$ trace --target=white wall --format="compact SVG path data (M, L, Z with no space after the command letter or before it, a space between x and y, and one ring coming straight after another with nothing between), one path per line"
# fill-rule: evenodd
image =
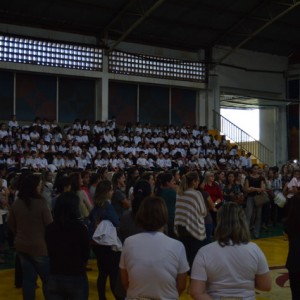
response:
M228 87L253 91L258 91L278 94L279 97L284 98L285 96L285 76L288 64L288 59L284 57L240 49L232 53L232 54L221 63L225 64L216 66L216 73L218 74L220 87ZM213 60L217 61L229 50L225 48L214 48L213 55Z
M214 86L211 88L219 89L220 93L225 92L240 95L258 97L268 97L282 99L286 99L286 74L288 66L288 59L284 57L240 49L234 52L224 60L222 59L230 49L222 47L218 47L213 49L213 61L217 62L221 60L221 64L216 66L211 72L214 76ZM287 152L286 123L285 106L275 107L268 109L264 109L260 110L260 142L274 152L274 164L287 160ZM209 103L216 103L216 99L209 99ZM219 95L215 92L210 95ZM218 106L214 107L218 112Z

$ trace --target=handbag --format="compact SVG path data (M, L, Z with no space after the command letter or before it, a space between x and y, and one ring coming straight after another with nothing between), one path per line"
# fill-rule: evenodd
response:
M256 206L259 206L267 203L271 201L270 200L268 194L265 192L263 192L255 196L254 197L254 202Z
M283 208L286 204L287 201L285 196L284 196L282 192L278 191L276 192L275 193L274 202L278 207Z

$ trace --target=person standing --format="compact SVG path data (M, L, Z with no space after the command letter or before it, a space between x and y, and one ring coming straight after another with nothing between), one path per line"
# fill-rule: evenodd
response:
M292 300L296 300L300 299L300 262L299 258L300 248L300 220L299 216L300 206L300 194L299 192L290 199L290 209L285 222L285 232L287 233L289 242L289 248L288 255L286 263L286 268L288 269L289 273L290 286L292 294Z
M163 232L168 220L166 204L162 198L150 196L144 199L139 208L136 218L138 224L144 231L129 237L125 240L120 261L120 274L122 283L127 291L127 295L126 299L159 299L163 300L170 299L179 299L180 294L183 292L186 286L187 272L189 268L186 256L184 245L179 241L166 236Z
M80 214L79 209L80 199L75 193L69 192L64 192L57 199L53 214L54 222L50 224L46 227L45 236L50 263L50 274L47 286L48 300L66 299L71 300L88 300L88 279L86 273L86 266L89 256L89 238L87 229L80 219Z
M250 242L250 235L244 211L237 203L231 202L227 202L218 210L217 217L217 226L215 232L216 241L201 248L196 255L192 268L191 277L190 293L193 299L197 300L212 299L239 299L256 300L255 289L263 291L270 291L272 282L266 258L260 248L254 243Z
M44 297L47 299L46 290L46 285L49 274L49 261L46 243L44 236L46 226L53 221L52 216L45 199L41 196L42 182L40 176L33 174L28 174L21 179L18 192L18 196L12 205L9 215L8 222L9 227L15 235L15 245L17 253L20 259L23 276L23 282L22 286L23 290L23 300L35 300L36 278L38 274L42 280Z
M152 194L152 190L151 186L149 182L145 180L139 180L135 183L133 191L133 198L132 203L131 205L132 209L125 212L122 216L120 222L119 231L119 235L122 242L128 237L137 233L140 233L143 229L137 225L135 218L136 220L136 215L141 204L144 199Z
M183 174L180 186L176 202L175 211L175 232L178 236L180 241L184 244L189 265L192 265L195 256L197 252L205 243L206 236L205 223L205 217L207 213L205 202L201 193L197 190L199 183L199 176L197 172L189 172L184 175Z
M253 164L251 170L250 175L246 177L244 189L247 194L246 205L245 211L249 228L250 229L252 225L251 221L254 215L254 238L259 238L261 226L262 209L262 205L255 205L254 198L257 195L265 191L266 186L264 178L259 174L259 168L257 164Z
M126 183L126 178L124 173L122 172L118 172L113 175L112 180L113 187L114 191L111 200L111 202L114 208L120 219L124 212L129 209L131 204L127 197L125 193Z
M160 180L160 187L158 188L157 195L163 198L166 204L168 211L168 232L167 232L170 237L174 238L177 236L174 232L175 207L176 203L176 196L177 198L176 190L175 181L174 177L171 172L166 172L161 175Z
M120 251L115 251L112 244L98 244L92 241L92 248L97 260L98 271L97 286L99 300L106 300L106 293L105 293L107 277L109 277L111 290L117 300L122 298L117 295L116 290L119 269ZM112 183L108 180L104 180L99 182L96 189L94 199L95 205L90 213L89 218L91 225L89 225L95 229L102 221L107 221L111 222L112 226L118 229L120 223L120 219L111 202L113 192ZM114 239L114 237L110 236L108 238Z

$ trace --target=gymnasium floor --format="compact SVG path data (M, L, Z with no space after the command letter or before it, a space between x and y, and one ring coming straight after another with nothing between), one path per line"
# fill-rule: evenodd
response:
M266 256L272 273L273 283L272 291L268 293L263 293L257 292L257 299L262 300L266 299L279 300L291 300L287 270L284 267L288 249L288 243L281 233L280 227L270 232L265 232L263 238L253 241L261 247ZM0 276L0 299L3 300L10 299L22 300L21 289L16 289L14 286L14 269L8 269L9 265L1 265ZM89 299L93 300L97 300L96 280L97 278L97 268L95 260L91 260L88 265L93 269L88 272L90 293ZM39 282L39 287L36 291L36 300L43 300L42 294L41 283ZM186 290L180 298L182 300L191 299ZM13 254L8 253L7 260L10 264L13 258ZM109 287L107 287L108 300L113 300L113 297L109 291Z

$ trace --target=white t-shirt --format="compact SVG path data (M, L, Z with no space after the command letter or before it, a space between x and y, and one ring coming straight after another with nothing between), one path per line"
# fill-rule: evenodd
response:
M184 246L180 241L173 239L160 232L143 232L127 238L124 243L120 261L120 268L124 269L128 272L129 286L126 299L131 299L141 297L164 300L178 299L179 297L176 287L176 279L177 275L187 272L189 269Z
M216 241L201 248L198 252L193 263L191 275L191 279L199 280L207 282L207 293L214 299L220 299L220 297L241 297L248 300L255 300L255 275L261 275L269 272L269 268L265 256L259 247L254 243L250 242L247 244L221 247Z
M298 179L295 177L293 177L290 181L287 186L289 191L293 190L294 187L299 188L300 186L300 180L296 180ZM293 195L292 193L288 193L287 198L291 198Z

